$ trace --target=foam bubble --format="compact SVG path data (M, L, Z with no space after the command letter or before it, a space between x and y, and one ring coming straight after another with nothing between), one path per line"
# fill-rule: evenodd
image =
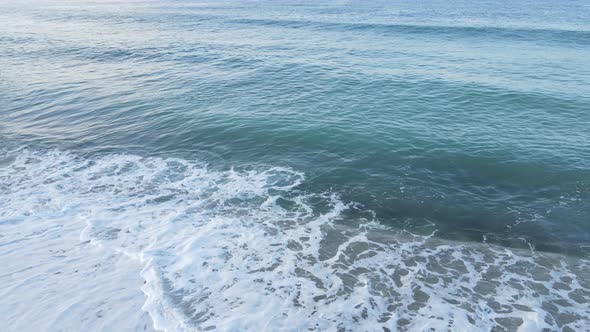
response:
M286 168L211 170L197 163L179 159L145 158L129 155L109 155L84 159L61 151L40 152L20 150L3 153L0 169L0 192L4 198L0 203L1 264L8 267L0 291L17 299L18 270L32 268L36 259L13 254L19 250L28 255L38 255L48 243L85 243L77 249L79 258L62 263L50 259L42 273L48 274L56 267L91 271L99 287L113 277L130 292L126 298L102 299L117 309L124 303L137 304L139 287L144 293L142 308L148 312L155 328L167 331L208 330L319 330L334 331L357 330L486 330L531 331L568 328L580 331L590 325L590 266L586 260L529 251L517 251L485 244L451 242L385 227L373 219L352 218L346 211L360 208L341 201L336 193L306 193L298 189L305 175ZM32 298L43 293L43 289L28 289L27 305L46 317L80 313L46 304L40 307ZM105 296L80 287L72 297L79 303L90 303ZM7 322L27 331L33 329L17 319L31 313L18 306ZM108 264L110 271L93 271L90 264ZM127 306L137 311L132 318L146 324L137 306ZM55 285L55 294L67 293L67 285ZM140 275L144 282L140 285L132 278ZM55 318L51 324L60 325L61 319ZM64 241L58 234L69 234ZM10 309L2 305L3 314Z

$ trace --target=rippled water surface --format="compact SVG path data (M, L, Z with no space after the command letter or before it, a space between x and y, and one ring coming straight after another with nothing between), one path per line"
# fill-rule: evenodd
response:
M586 1L248 1L0 1L0 295L1 331L124 330L320 331L472 330L517 331L590 331L590 23L590 4Z

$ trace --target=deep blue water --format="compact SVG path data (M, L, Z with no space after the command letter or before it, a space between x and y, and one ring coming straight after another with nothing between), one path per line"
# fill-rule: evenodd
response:
M481 1L195 1L0 2L0 149L8 151L3 164L9 164L25 148L40 154L55 150L91 161L115 154L180 159L205 165L210 171L258 171L280 166L306 175L292 190L313 195L335 195L344 203L356 206L342 212L339 223L356 225L357 220L372 220L395 229L463 243L488 243L510 248L526 248L584 258L590 250L590 1ZM315 213L327 212L331 205L323 198L308 202ZM278 201L279 207L288 208L290 203Z

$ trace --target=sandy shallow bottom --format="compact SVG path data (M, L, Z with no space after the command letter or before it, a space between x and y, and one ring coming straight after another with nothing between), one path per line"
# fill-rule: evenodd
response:
M146 299L141 290L144 281L140 276L141 264L121 253L114 252L80 239L80 233L85 225L73 222L65 223L55 219L44 220L33 218L28 225L1 223L0 250L0 263L2 267L0 277L0 310L3 318L0 322L0 330L9 332L26 331L154 331L152 319L141 308Z

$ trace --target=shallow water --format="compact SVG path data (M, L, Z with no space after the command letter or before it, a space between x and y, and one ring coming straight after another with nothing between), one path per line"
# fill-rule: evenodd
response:
M588 330L590 311L590 112L590 6L582 1L555 2L427 2L423 3L334 1L330 2L76 1L70 2L33 1L0 3L0 267L2 330L200 330L428 330Z

